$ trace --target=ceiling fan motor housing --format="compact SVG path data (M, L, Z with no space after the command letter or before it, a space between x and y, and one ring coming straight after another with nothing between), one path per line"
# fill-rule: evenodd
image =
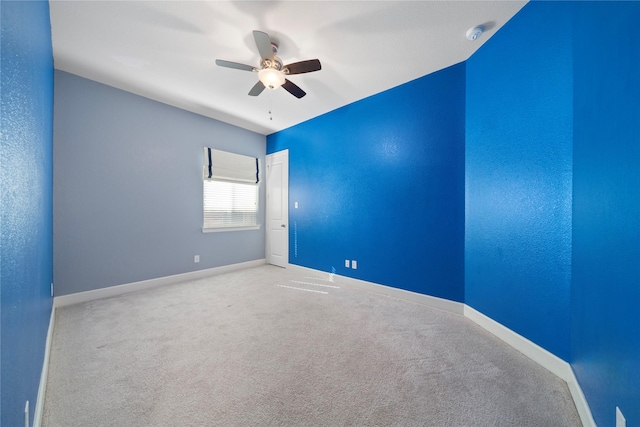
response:
M277 56L274 55L273 59L272 60L268 59L264 59L261 64L262 68L265 69L269 68L270 69L274 69L279 71L282 70L283 64L282 60Z

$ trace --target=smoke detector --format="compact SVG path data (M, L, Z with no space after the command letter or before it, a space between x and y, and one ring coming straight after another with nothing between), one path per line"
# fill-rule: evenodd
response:
M473 41L480 37L484 30L484 27L481 25L473 27L466 32L466 36L468 40Z

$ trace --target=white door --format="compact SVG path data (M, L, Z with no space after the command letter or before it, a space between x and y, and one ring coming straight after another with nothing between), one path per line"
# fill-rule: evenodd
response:
M286 267L288 263L289 234L288 231L288 150L284 150L267 156L266 157L267 168L266 173L266 220L267 224L266 233L266 258L268 263L282 267Z

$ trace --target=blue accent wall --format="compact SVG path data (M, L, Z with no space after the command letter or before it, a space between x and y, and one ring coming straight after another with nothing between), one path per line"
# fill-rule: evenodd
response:
M563 2L529 3L467 61L466 120L466 171L465 291L467 304L567 361L570 353L571 225L572 189L572 119L573 99L572 78L571 9ZM522 31L526 28L538 28L540 31Z
M615 423L615 407L619 406L627 420L627 426L640 426L640 34L636 28L640 18L640 2L585 2L577 9L575 17L576 30L574 60L575 90L574 103L574 173L572 326L571 349L573 368L591 407L597 426L613 427Z
M52 280L52 144L53 100L53 63L48 2L1 1L0 6L1 38L1 133L0 274L0 393L1 399L0 426L23 426L25 402L29 400L30 414L29 419L33 420L51 310L50 284Z
M259 158L264 162L266 140L265 136L64 72L55 70L54 160L54 275L56 296L85 291L261 259L265 257L265 229L202 233L204 146ZM258 223L264 223L265 189L263 184L260 188ZM200 255L200 263L194 263L194 255Z
M463 257L464 213L464 117L465 65L459 64L344 107L267 137L267 153L289 148L290 251L289 263L461 302L464 298ZM358 270L345 268L344 259L357 260Z

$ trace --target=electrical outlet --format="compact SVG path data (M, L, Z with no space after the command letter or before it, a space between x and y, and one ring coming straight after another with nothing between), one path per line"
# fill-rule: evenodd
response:
M351 263L352 269L357 269L357 262L356 260L352 260Z
M30 426L29 419L29 401L27 400L25 405L24 414L24 423L25 427L29 427Z
M51 297L55 296L54 295L54 285L52 281L50 285L50 289Z
M200 262L200 258L199 255L195 255L194 258L194 263L198 263Z
M346 268L350 268L350 262L349 260L345 260L345 266Z
M616 407L616 427L626 427L626 420L621 411L619 407Z

